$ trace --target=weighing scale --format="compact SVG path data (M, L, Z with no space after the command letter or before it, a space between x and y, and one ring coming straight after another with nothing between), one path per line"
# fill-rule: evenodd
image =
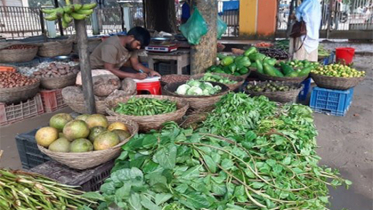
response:
M169 52L173 52L177 50L178 48L178 46L174 44L162 45L156 45L155 44L145 47L145 50L149 52L165 52L165 53Z

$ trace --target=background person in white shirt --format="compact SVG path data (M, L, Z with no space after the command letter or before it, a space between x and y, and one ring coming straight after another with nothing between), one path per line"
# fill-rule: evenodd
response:
M301 60L318 61L319 32L321 21L321 6L318 0L304 0L299 6L296 11L295 16L293 13L292 18L298 21L303 20L306 24L307 31L307 35L299 37L295 39L291 38L289 48L290 55L293 55L293 59Z

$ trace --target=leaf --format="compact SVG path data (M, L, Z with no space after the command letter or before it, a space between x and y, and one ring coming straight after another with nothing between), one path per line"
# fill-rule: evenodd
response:
M157 169L159 165L159 164L156 163L151 160L148 161L150 162L145 163L142 169L142 171L146 174L151 173Z
M330 197L328 196L319 196L318 199L324 203L329 203L328 198Z
M193 192L188 194L182 195L183 196L187 199L189 203L191 203L194 208L198 209L205 208L209 208L210 204L205 195L198 193Z
M277 175L281 173L283 169L284 168L280 165L275 165L271 168L273 169L273 173Z
M237 199L238 202L247 202L247 197L245 193L245 190L243 185L239 185L241 186L236 186L234 191L234 195Z
M265 184L264 182L252 182L251 185L254 189L258 189L262 188Z
M291 157L288 156L281 162L285 165L289 165L291 162Z
M225 185L223 184L217 185L219 184L216 184L212 185L212 192L217 195L220 196L224 196L226 194L227 190Z
M147 196L143 195L139 196L141 197L141 201L142 207L143 205L146 209L153 210L161 210L162 208L152 202Z
M122 149L126 151L135 151L143 146L142 145L143 138L146 136L145 135L140 135L142 134L134 136L131 140L122 146Z
M180 178L184 179L191 180L195 178L199 177L200 171L202 167L201 165L197 165L199 166L195 166L189 169L183 174L182 175Z
M216 164L220 164L221 157L217 152L216 154L215 152L211 154L211 156L213 160Z
M167 188L167 178L158 173L154 173L147 175L148 180L149 178L149 184L152 186L156 185L160 185L165 188Z
M203 158L210 172L215 173L217 168L217 165L211 157L207 155L203 155Z
M121 187L123 184L123 183L127 182L131 183L131 185L135 186L139 186L143 185L143 176L142 171L137 168L133 168L129 169L124 169L113 172L110 178L114 182L115 186L117 186Z
M130 197L131 187L131 185L129 184L124 184L122 187L116 190L115 195L116 202L123 201L121 200L128 199Z
M255 138L256 140L257 135L252 131L248 131L247 133L246 131L245 137L245 141L249 141L249 142L254 140Z
M140 195L136 193L132 194L131 195L131 196L129 200L129 204L131 208L132 207L133 210L141 210L143 209L141 203Z
M146 156L140 154L136 154L134 158L132 158L134 159L130 161L130 165L131 169L132 167L141 168L142 165L147 158L148 158L150 157Z
M84 197L89 199L96 200L104 201L104 196L102 195L97 191L93 192L86 192L83 194L81 195Z
M173 195L168 193L159 193L161 194L156 194L155 199L156 204L159 205L167 201L173 197Z
M176 159L177 149L175 145L170 144L168 147L164 147L154 154L153 159L154 162L159 163L160 166L166 169L172 169L174 168L176 163Z
M188 185L186 184L182 184L178 185L175 189L176 191L182 194L184 194L188 188Z
M157 144L157 137L153 135L147 135L143 138L142 145L143 147L147 149L149 149L153 147Z
M230 159L223 159L221 165L225 170L229 170L233 168L234 168L234 164L232 160Z
M101 184L100 191L103 193L107 195L114 195L116 190L115 186L113 182L106 182L108 183L104 183L102 186Z
M123 151L121 154L115 161L120 160L126 160L128 156L128 151Z

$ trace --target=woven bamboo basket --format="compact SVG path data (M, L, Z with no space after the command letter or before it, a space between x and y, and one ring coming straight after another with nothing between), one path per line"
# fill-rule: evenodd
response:
M129 119L134 121L139 124L139 130L144 131L148 131L152 129L157 129L161 128L164 123L170 121L179 121L185 114L189 107L189 105L187 101L180 98L168 96L158 95L135 95L137 96L132 96L120 97L113 100L106 100L106 112L111 116L116 116L120 118ZM140 98L152 98L161 100L163 99L167 99L171 101L175 101L177 104L177 110L174 112L163 114L156 115L142 116L124 115L114 112L113 109L117 106L120 101L124 103L133 97Z
M223 84L225 85L232 91L233 91L237 89L242 86L242 84L246 81L240 76L236 76L227 74L219 73L210 73L214 75L219 75L223 77L227 78L232 81L236 81L236 83L234 84ZM194 75L190 78L196 79L199 79L203 77L205 74L196 74L198 75Z
M239 77L240 77L245 81L248 76L250 75L251 71L249 68L249 72L246 74L238 76Z
M68 75L59 77L51 78L40 78L41 86L42 87L46 89L58 89L74 85L76 80L77 74L71 74L73 75Z
M191 108L195 110L204 109L204 108L213 106L215 103L219 101L221 97L229 92L229 88L225 85L220 83L212 82L210 83L214 85L219 85L222 89L219 93L214 95L208 96L194 96L180 95L175 93L175 92L179 86L186 83L187 82L179 82L175 83L172 83L165 86L163 90L165 95L168 95L181 98L189 102L190 109Z
M0 62L10 63L27 62L32 60L36 57L38 50L38 46L34 46L33 48L23 49L1 49L0 52Z
M311 76L312 78L315 82L318 87L330 89L342 90L346 90L356 86L357 85L366 78L364 77L345 78L339 77L334 77L321 75L313 73L311 73Z
M308 76L298 77L275 77L263 74L260 73L256 71L256 73L255 73L260 80L265 81L269 80L276 81L281 81L295 83L299 83L299 84L305 80Z
M39 89L40 81L38 81L34 84L21 87L9 88L0 88L0 102L5 103L15 103L26 100L35 96L39 91Z
M64 40L60 41L50 42L43 43L39 49L38 54L39 56L44 57L53 57L63 55L67 55L71 53L73 48L73 41L71 40Z
M267 92L257 92L249 90L248 91L246 87L244 87L244 91L248 94L252 96L261 96L261 95L265 96L271 100L272 101L281 102L279 103L295 102L297 97L299 93L302 89L303 85L297 83L281 82L275 82L279 84L291 86L295 89L293 89L289 91L285 91ZM254 81L255 85L261 86L267 83L267 81L263 82Z
M126 125L128 129L131 134L131 136L112 148L104 150L95 151L78 153L74 153L54 152L47 149L39 145L38 146L39 150L43 153L47 155L56 161L69 167L75 169L82 170L95 167L113 159L119 156L121 152L121 146L128 142L132 137L138 133L138 127L137 123L133 121L128 119L124 119L116 117L107 117L109 122L115 122L117 121L122 122Z
M189 80L190 79L190 75L184 75L174 74L170 74L168 75L162 76L160 81L162 86L164 86L170 83L179 82L184 82Z

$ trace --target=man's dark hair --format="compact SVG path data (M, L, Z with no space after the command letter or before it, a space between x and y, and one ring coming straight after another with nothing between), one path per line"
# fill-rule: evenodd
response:
M150 41L150 34L148 30L144 28L140 27L135 27L131 29L130 30L127 34L129 37L129 35L133 35L135 39L139 41L141 43L141 47L144 48L144 47L149 45Z

